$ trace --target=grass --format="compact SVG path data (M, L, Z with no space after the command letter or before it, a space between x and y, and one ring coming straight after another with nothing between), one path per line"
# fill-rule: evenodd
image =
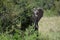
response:
M55 16L53 17L43 17L39 22L39 33L40 31L43 37L46 36L44 37L49 37L49 40L60 40L60 16Z
M34 30L32 26L29 27L31 28L26 29L26 32L23 32L16 30L17 31L14 35L10 35L5 33L0 34L0 40L37 40L35 39L44 40L60 40L60 16L56 16L52 17L42 17L42 18L39 22L39 36L37 38L36 34L37 35L36 33L38 32L34 32ZM22 37L22 35L23 35L23 36Z

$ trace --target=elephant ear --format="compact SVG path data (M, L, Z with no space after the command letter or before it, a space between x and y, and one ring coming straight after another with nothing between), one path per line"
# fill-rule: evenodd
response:
M44 13L43 8L37 8L38 12L40 13Z

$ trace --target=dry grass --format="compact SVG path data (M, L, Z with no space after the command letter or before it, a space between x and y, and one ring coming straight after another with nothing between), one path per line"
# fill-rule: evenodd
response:
M43 17L39 22L39 33L40 31L43 35L44 36L50 36L48 37L52 40L60 40L60 16L57 16L53 17Z

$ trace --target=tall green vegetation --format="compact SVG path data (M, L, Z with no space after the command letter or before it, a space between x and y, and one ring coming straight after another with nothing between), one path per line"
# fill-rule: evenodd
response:
M28 24L29 22L28 16L29 17L33 16L32 15L32 10L35 6L35 8L38 7L42 7L44 10L44 16L50 16L48 17L52 16L56 16L60 15L60 0L0 0L0 33L12 33L13 34L15 32L19 32L17 33L22 32L20 30L21 26L22 25L20 24L25 22L29 27L30 25ZM1 35L2 37L4 36L2 35ZM2 40L4 40L3 38ZM6 40L8 40L7 38ZM32 26L33 26L33 25L32 24ZM16 36L17 36L17 35L16 34ZM8 37L8 36L7 35L7 37ZM28 36L27 35L27 37L28 37ZM18 38L19 38L19 37L18 36Z

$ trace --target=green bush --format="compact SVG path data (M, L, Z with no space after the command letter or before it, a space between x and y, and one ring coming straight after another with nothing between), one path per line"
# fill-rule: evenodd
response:
M60 15L60 1L57 1L57 0L0 0L0 40L36 40L37 37L36 35L37 35L33 28L30 28L30 27L33 27L33 23L32 26L30 26L29 22L30 22L30 19L27 18L30 18L32 16L33 13L32 13L32 10L35 7L36 8L36 7L42 7L44 9L44 16L52 17L51 16L57 16ZM26 26L24 25L25 28L27 26L27 28L26 31L24 32L19 29L21 28L21 24L23 24L23 23L26 24ZM46 38L46 37L41 36L41 33L39 37L40 40L48 40L48 37ZM27 19L28 19L28 20ZM24 22L25 22L25 23ZM11 34L11 35L10 34Z

